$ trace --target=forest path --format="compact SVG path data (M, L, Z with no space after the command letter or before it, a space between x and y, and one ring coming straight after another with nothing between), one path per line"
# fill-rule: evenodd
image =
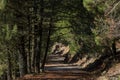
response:
M82 71L76 71L78 72L74 71L76 72L71 71L73 72L69 71L45 71L44 73L35 75L31 74L30 76L30 74L25 76L24 78L18 80L96 80L96 77L94 75L90 74L87 73Z
M35 75L31 74L30 76L30 74L25 76L24 79L21 80L96 80L94 75L91 74L87 72L81 70L80 66L69 64L64 64L64 59L66 59L62 56L56 55L49 55L48 58L48 60L45 66L45 72L40 74Z
M75 65L71 64L65 64L64 61L65 57L63 56L61 56L57 54L56 55L52 54L53 55L49 55L48 58L47 64L45 66L45 71L77 71L81 69L80 66Z

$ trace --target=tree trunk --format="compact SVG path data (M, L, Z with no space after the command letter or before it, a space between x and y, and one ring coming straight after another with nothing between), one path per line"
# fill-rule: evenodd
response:
M41 55L42 43L42 39L43 33L42 35L43 29L42 28L43 24L43 20L44 6L44 0L41 0L40 5L41 6L40 13L41 18L40 21L38 28L38 48L36 58L36 69L38 74L40 71L40 63Z
M32 61L33 72L36 72L36 67L35 67L35 64L36 64L36 51L37 51L37 37L36 37L36 33L34 29L34 53L33 53L33 61ZM35 29L35 28L34 28Z
M29 32L28 31L29 35L29 39L28 46L28 50L27 61L28 65L27 63L28 67L28 73L31 73L31 33L32 29L31 31L30 19L30 15L28 15L28 20Z
M53 8L54 5L51 5L52 7L51 17L50 20L48 32L47 43L45 53L43 61L41 68L44 72L45 61L46 63L47 54L49 49L50 37L51 33L51 29L53 25L53 15L52 17L54 9Z
M113 40L112 47L112 52L114 59L116 59L115 54L116 56L117 51L116 53L116 45L115 41L117 40Z
M8 54L7 52L8 60L8 75L7 73L8 77L7 79L9 80L12 80L12 65L11 60L11 56L9 52L9 49L7 49Z
M41 67L44 72L44 66L46 61L47 55L49 49L50 37L51 29L50 28L52 27L49 27L48 36L47 40L47 44L45 52L44 59L42 65L42 67Z
M35 35L34 25L32 25L32 33L34 33L31 37L32 37L31 42L31 49L32 47L31 54L32 54L31 57L31 72L35 72Z
M21 36L20 40L21 42L19 50L20 54L19 52L19 63L20 75L21 77L25 75L26 73L27 75L27 56L25 50L25 43L24 38L26 37L22 36Z
M34 51L32 64L34 72L37 72L37 65L36 67L37 62L37 58L38 54L37 56L38 52L38 25L36 24L37 20L37 15L38 9L37 0L34 0L34 18L35 16L34 25Z

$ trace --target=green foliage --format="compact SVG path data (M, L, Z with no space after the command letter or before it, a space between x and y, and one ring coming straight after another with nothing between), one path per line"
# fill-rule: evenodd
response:
M4 71L5 70L7 69L7 57L6 59L7 55L8 52L6 48L8 47L9 48L12 50L11 47L14 47L15 42L13 41L15 41L14 38L16 37L17 33L17 25L14 25L12 29L10 27L8 24L7 24L3 25L3 27L1 28L0 35L0 76ZM14 43L14 44L13 45L13 43Z
M73 54L74 54L78 51L79 47L79 46L76 41L75 35L72 31L71 24L69 21L69 20L64 19L66 20L61 20L56 22L55 24L56 28L58 28L58 30L56 30L52 36L51 35L51 39L56 41L59 42L66 44L68 44L70 47L70 53ZM75 46L76 46L76 47L75 48Z
M5 24L2 28L2 32L1 30L2 34L1 36L3 37L3 40L8 42L9 41L16 35L17 35L17 25L14 25L12 30L8 24Z
M57 21L55 24L55 26L63 28L61 27L67 27L71 26L70 22L66 20L60 20L62 21Z
M4 9L7 2L7 0L0 0L0 10L3 10Z
M107 7L107 5L101 0L84 0L84 5L87 9L89 11L95 14L95 15L98 14L103 14Z
M4 71L7 67L6 64L2 64L1 66L0 64L0 77L2 75Z
M94 0L84 0L83 5L84 3L84 5L88 10L92 10L91 9L92 6L90 5L94 4Z
M1 23L0 30L0 75L2 75L2 74L6 69L7 71L7 65L8 67L7 62L7 55L8 53L7 48L9 48L10 49L10 54L12 54L11 50L12 52L13 50L16 51L14 49L15 45L15 41L18 33L17 29L17 25L15 24L13 24L13 13L8 13L4 12L5 8L5 5L3 7L3 2L5 4L6 2L5 1L7 0L2 0L0 4L0 9L4 11L2 12L0 12L0 25Z
M12 34L17 34L17 27L16 23L13 27L12 32Z

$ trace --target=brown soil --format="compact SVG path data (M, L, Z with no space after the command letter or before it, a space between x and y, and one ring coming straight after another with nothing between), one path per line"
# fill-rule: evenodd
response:
M47 64L45 68L46 68L45 72L40 74L30 74L23 76L25 77L18 79L21 80L96 80L96 79L95 75L93 75L89 72L84 71L80 70L80 68L78 66L66 64Z
M68 72L70 71L66 72L68 71L59 71L49 72L49 71L41 74L33 75L31 74L24 76L24 78L18 80L96 80L94 76L85 72L82 72L82 71L78 73Z
M112 57L108 55L105 56L103 56L99 59L94 62L94 65L92 62L92 65L89 65L88 68L84 69L81 69L80 66L76 65L69 64L55 63L57 64L53 63L55 64L50 63L52 64L46 64L45 68L45 72L40 74L30 74L26 75L22 78L18 79L19 80L112 80L110 79L109 78L116 75L120 75L120 69L119 71L120 65L120 60L118 63L112 64L114 63L109 61L112 60L113 62L113 57ZM117 57L119 61L119 55L120 57L119 53L117 56L116 54L116 59ZM103 74L100 74L101 73Z
M84 71L80 70L66 71L45 71L44 73L38 74L29 74L24 76L24 78L20 78L19 80L112 80L109 78L115 77L113 76L119 75L120 77L120 72L119 67L120 69L120 63L117 64L112 66L108 71L104 73L104 71L102 75L98 77L98 76L89 72ZM53 66L51 67L58 66L56 65L47 65L47 67ZM59 66L63 65L61 64L57 65ZM65 64L64 66L66 66Z

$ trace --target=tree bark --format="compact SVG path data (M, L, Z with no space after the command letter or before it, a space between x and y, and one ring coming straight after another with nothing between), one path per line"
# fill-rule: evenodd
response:
M40 22L38 28L38 49L36 57L36 69L38 74L40 71L40 65L41 55L42 43L42 39L43 33L42 35L43 29L42 28L43 24L43 20L44 6L44 0L41 0L40 5L41 6L40 13L41 19L40 17Z
M38 9L37 4L37 0L34 0L34 18L35 16L34 25L34 51L32 64L33 68L33 72L37 72L37 67L36 66L37 62L36 58L37 59L38 45L38 25L36 25L37 15L37 11Z
M41 67L44 72L44 66L46 61L47 55L49 49L50 37L51 31L51 27L49 27L48 36L47 40L47 44L44 57L43 64L42 62L42 67Z
M32 32L31 28L30 19L30 15L28 15L28 21L29 33L28 31L29 35L29 39L28 46L28 50L27 61L28 65L27 63L28 67L28 73L31 73L31 30Z
M31 49L32 47L31 54L32 54L31 57L31 70L32 68L31 72L35 72L35 34L34 25L30 26L32 27L32 33L33 33L31 37L32 37L31 42Z
M117 52L116 51L116 45L115 41L117 40L113 40L112 47L112 53L115 60L116 60L116 56L115 56Z
M19 52L19 63L20 75L21 77L25 75L26 73L27 75L27 55L25 51L25 40L24 42L25 37L23 36L21 36L20 41L21 42L19 50L20 54Z
M9 52L9 49L7 49L8 54L7 52L8 60L8 74L6 75L8 75L7 79L10 80L12 80L12 65L11 60L11 56Z
M34 28L34 47L33 60L32 62L33 72L36 72L36 65L35 67L36 61L36 55L37 51L36 53L37 49L37 39L35 27Z
M45 63L46 61L47 55L49 48L50 41L51 29L53 25L53 16L54 10L54 6L55 5L51 4L51 8L52 10L50 19L48 32L47 43L45 53L42 65L41 68L43 72L44 70ZM53 3L54 3L54 2L53 1Z

